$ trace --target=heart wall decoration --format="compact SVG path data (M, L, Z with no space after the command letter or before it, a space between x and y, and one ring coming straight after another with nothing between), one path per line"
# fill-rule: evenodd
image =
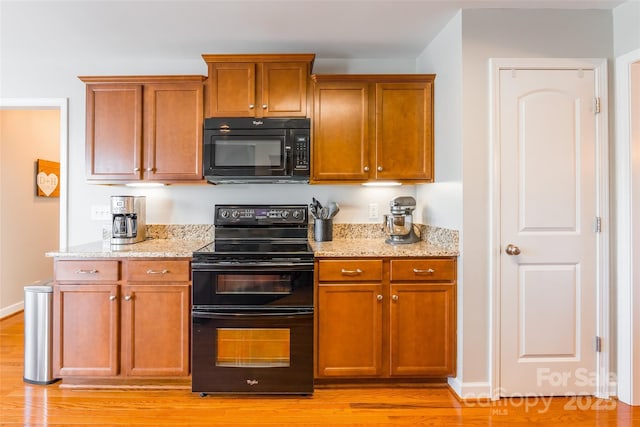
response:
M37 196L46 197L59 197L60 179L60 166L59 162L37 159L37 169L36 178Z

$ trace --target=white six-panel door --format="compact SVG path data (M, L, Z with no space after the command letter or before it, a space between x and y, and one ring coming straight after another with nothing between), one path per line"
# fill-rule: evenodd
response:
M499 103L500 177L499 195L500 205L500 395L565 395L579 393L594 394L596 389L596 355L594 344L597 317L596 194L596 148L595 79L593 70L549 69L520 69L499 71Z

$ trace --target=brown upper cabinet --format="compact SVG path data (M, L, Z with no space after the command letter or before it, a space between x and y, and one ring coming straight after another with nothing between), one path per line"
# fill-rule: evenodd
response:
M79 78L86 83L86 175L89 182L104 183L116 183L142 181L183 182L203 181L202 172L202 132L205 76L92 76Z
M253 54L249 55L237 54L228 55L206 54L202 56L208 66L206 113L207 117L307 117L307 97L309 78L315 56L314 54Z
M360 183L370 181L397 181L407 183L434 182L433 155L433 97L435 74L422 75L313 75L313 137L311 183Z

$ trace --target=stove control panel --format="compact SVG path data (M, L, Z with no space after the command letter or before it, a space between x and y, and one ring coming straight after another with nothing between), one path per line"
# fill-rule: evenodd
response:
M216 205L215 210L215 214L214 225L271 225L275 224L288 225L307 225L307 205Z

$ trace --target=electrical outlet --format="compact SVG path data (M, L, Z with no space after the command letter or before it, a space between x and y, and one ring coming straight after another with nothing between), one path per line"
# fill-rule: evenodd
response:
M91 219L95 221L106 221L110 220L111 216L110 207L109 205L91 205Z
M378 219L379 213L378 204L376 203L370 203L368 206L368 218L371 219Z

